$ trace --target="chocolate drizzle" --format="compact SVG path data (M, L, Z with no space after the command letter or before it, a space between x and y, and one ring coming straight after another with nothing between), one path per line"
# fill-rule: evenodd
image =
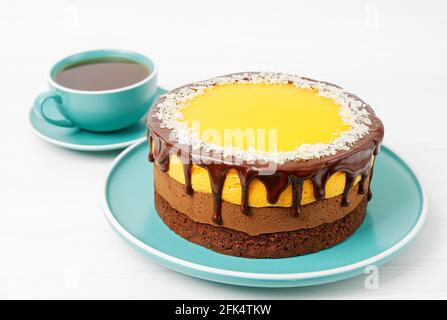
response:
M344 190L342 196L342 198L341 205L345 207L349 206L348 194L350 190L353 185L356 178L356 175L354 175L350 173L346 173L346 180Z
M362 174L361 177L361 181L360 179L359 184L358 193L360 194L364 194L365 192L365 186L364 186L366 181L368 177L368 175L366 174Z
M311 179L313 186L315 199L319 201L325 198L325 187L327 182L329 178L329 171L327 170L322 170L318 172L317 172Z
M292 202L291 206L292 210L292 214L297 217L300 213L301 203L302 193L303 179L299 178L298 178L294 175L290 175L289 178L291 184L292 192Z
M167 172L169 170L170 154L171 147L163 138L159 137L154 134L149 134L149 140L151 145L148 160L152 162L155 161L163 172Z
M214 213L212 219L217 224L222 224L221 210L222 202L222 192L226 176L231 167L225 166L224 164L220 164L210 163L205 167L208 171L209 176L211 185L211 188L214 200Z
M240 182L242 190L241 195L241 210L244 214L248 215L249 213L249 184L253 178L249 173L252 171L241 169L243 170L238 170L238 175Z
M192 162L191 160L186 163L182 163L183 167L185 183L186 188L185 191L188 195L192 195L194 192L192 185L192 179L191 181L192 173Z
M157 163L160 169L166 173L169 169L170 156L174 154L182 161L185 180L185 191L189 196L194 193L191 181L192 166L196 165L207 170L214 200L214 211L212 219L215 224L222 224L222 192L227 174L232 169L236 170L239 178L242 190L241 203L241 211L245 214L249 214L249 185L255 179L259 180L265 187L267 195L267 201L271 204L275 204L284 190L290 185L292 190L292 201L291 210L293 215L298 216L300 212L303 185L305 180L310 180L313 185L314 196L316 200L324 200L327 181L332 175L338 172L344 172L346 176L346 181L342 196L341 206L349 206L348 193L355 183L356 179L360 177L358 192L363 195L366 191L365 186L369 176L368 191L368 200L371 196L370 186L373 172L373 156L377 155L384 133L383 124L376 116L371 108L367 106L371 122L369 129L369 134L360 139L351 146L350 150L340 151L333 155L319 159L290 161L277 165L273 171L268 163L239 161L232 158L224 158L201 149L197 150L192 150L191 146L181 144L171 139L170 130L166 128L162 128L157 117L153 117L157 106L153 106L148 115L148 138L150 146L149 161Z
M288 175L279 173L281 172L277 172L271 175L262 175L257 177L263 184L267 192L267 200L270 204L274 204L278 201L281 194L287 187L289 183L289 179Z

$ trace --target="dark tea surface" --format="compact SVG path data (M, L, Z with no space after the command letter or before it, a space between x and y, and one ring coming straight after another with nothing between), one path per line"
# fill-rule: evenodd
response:
M54 78L55 82L58 84L71 89L87 91L97 91L117 89L129 86L144 80L151 72L146 66L130 60L124 59L109 59L102 59L88 60L75 64L69 65L57 73Z

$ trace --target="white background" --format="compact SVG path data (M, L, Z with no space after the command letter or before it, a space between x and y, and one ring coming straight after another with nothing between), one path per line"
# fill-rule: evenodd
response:
M442 1L358 1L202 1L68 1L3 1L0 7L0 131L2 142L0 155L0 298L7 298L357 298L447 298L447 208L446 204L447 156L446 112L447 73L447 5ZM408 249L380 270L380 289L365 290L363 277L326 285L305 288L275 289L244 288L213 283L175 273L153 263L127 245L111 230L100 209L99 196L103 175L118 152L86 153L64 150L40 140L30 129L27 116L35 96L46 88L47 73L54 62L71 53L96 48L119 48L139 51L152 57L159 65L160 85L170 88L192 81L227 73L251 70L283 71L338 83L368 101L384 121L386 128L386 143L409 158L425 182L430 202L427 222L419 236Z

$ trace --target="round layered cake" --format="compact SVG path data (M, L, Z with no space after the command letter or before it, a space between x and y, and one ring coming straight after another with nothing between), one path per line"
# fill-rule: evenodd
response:
M383 126L369 105L356 96L333 84L281 73L248 72L222 76L180 87L162 96L149 112L147 121L150 149L149 160L154 162L155 203L158 214L169 228L189 241L224 254L253 258L280 258L316 252L342 242L362 224L371 194L370 187L375 157L378 153L384 132Z

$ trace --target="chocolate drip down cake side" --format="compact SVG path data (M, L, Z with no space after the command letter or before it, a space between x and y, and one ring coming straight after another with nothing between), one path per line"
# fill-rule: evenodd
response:
M363 223L368 202L371 197L370 184L373 174L374 159L378 153L384 132L383 126L369 105L354 95L333 84L281 73L248 72L223 76L180 87L162 96L149 112L147 121L150 149L149 160L154 163L155 204L158 214L168 227L182 237L197 244L224 254L253 258L277 258L301 255L321 250L342 242Z

